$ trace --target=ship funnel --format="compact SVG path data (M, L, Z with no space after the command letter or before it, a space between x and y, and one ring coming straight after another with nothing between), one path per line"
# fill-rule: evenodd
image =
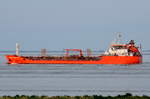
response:
M20 46L17 42L16 44L16 54L18 57L20 53L19 52L20 50Z

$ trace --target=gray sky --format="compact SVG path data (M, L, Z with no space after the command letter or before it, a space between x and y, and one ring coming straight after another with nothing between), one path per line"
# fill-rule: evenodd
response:
M21 44L21 48L25 50L39 50L42 48L46 48L50 50L61 50L65 48L80 48L84 49L89 48L98 50L101 49L106 49L109 45L111 41L116 37L115 32L123 32L123 37L125 41L132 39L136 40L137 44L142 43L144 49L150 49L149 43L150 41L149 37L150 35L150 0L0 0L0 50L11 50L15 49L15 43L18 42Z

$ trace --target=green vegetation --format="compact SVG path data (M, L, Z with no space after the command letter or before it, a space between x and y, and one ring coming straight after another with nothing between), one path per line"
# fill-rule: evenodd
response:
M52 97L44 96L34 96L36 95L29 96L21 95L20 97L19 95L13 96L4 96L0 97L0 99L150 99L150 97L148 96L132 96L132 94L128 93L124 95L112 96L106 96L96 95L90 96L86 95L84 96L50 96Z

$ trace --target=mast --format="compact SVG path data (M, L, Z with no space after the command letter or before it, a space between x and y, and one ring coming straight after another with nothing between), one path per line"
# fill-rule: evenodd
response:
M92 54L92 53L91 49L87 49L87 56L91 56Z
M20 52L20 46L17 42L16 44L16 55L19 56Z
M47 55L47 51L44 47L42 50L41 48L41 56L46 56Z
M143 52L142 48L142 44L140 44L140 47L139 45L141 56L143 53L141 52Z

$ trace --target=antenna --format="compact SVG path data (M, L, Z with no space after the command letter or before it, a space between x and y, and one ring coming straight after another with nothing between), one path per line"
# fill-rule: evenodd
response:
M20 46L17 42L16 44L16 54L18 57L20 53L19 52L20 50Z
M119 44L120 44L122 40L122 37L121 32L117 32L116 42L114 43Z
M142 48L142 44L140 44L140 47L139 45L141 56L143 53L141 52L143 52Z

